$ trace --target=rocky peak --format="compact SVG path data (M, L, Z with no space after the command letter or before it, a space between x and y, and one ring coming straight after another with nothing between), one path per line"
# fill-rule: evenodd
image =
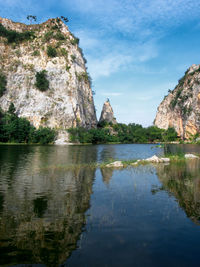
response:
M194 135L200 132L200 65L196 65L194 64L186 71L184 76L180 79L177 86L171 91L170 89L168 95L164 97L164 99L159 106L157 112L154 124L160 128L166 129L169 127L174 127L178 134L181 138L188 139Z
M44 126L57 129L62 136L62 139L67 139L66 129L70 127L75 127L79 126L87 128L96 127L97 122L89 75L85 64L85 60L82 51L78 46L79 40L71 33L66 25L58 18L48 20L41 24L28 25L14 22L8 19L0 18L0 74L4 76L6 80L6 90L0 90L0 107L6 112L11 102L14 104L18 116L27 118L35 127ZM46 81L46 90L41 89L36 86L38 72ZM13 31L17 33L13 35Z
M108 98L107 100L104 104L102 110L99 122L100 123L105 121L106 122L116 124L117 122L115 116L114 118L114 113L109 100Z

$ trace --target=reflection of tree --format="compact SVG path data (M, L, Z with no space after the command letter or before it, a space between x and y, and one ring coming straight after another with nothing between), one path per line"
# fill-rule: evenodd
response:
M179 205L183 208L189 218L190 218L195 222L199 224L200 222L200 162L197 160L189 160L185 162L185 161L168 165L161 165L157 166L157 173L159 178L162 183L160 190L166 190L174 195L178 201ZM152 191L154 194L157 190L154 188Z
M88 167L81 168L78 164L86 159L88 162L95 161L95 150L91 153L83 147L55 147L51 146L43 147L32 147L32 152L26 154L24 151L23 161L18 161L16 168L12 172L12 180L9 179L9 172L6 172L6 176L0 176L2 180L4 190L0 193L0 200L2 204L0 208L0 250L2 251L0 259L0 265L11 265L19 263L43 263L47 266L56 266L65 261L72 251L77 246L77 242L82 231L85 221L85 213L90 205L90 198L95 170ZM77 164L77 167L71 166L72 162ZM11 186L8 186L8 180ZM7 160L9 163L9 156Z

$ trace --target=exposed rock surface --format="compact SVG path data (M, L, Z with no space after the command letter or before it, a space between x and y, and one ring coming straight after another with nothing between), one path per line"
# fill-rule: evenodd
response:
M170 162L170 159L168 158L160 158L155 155L149 158L145 159L145 161L153 163L166 163Z
M185 154L185 158L194 159L192 158L196 159L199 159L199 157L193 154Z
M116 161L111 163L106 165L106 167L117 168L123 168L124 166L122 162L120 161Z
M66 142L68 134L64 130L70 127L82 126L87 128L96 127L97 121L90 81L85 65L85 61L81 50L78 46L78 40L70 32L65 24L59 19L51 19L42 24L34 25L27 25L19 23L15 23L8 19L0 18L0 23L7 29L14 30L18 32L30 31L34 32L35 38L17 43L8 43L5 37L0 37L0 71L6 76L7 82L7 89L0 99L0 106L5 112L12 101L15 106L18 116L27 118L35 127L46 126L57 129L59 133L62 137L58 137ZM36 73L45 70L49 84L49 89L43 92L36 88ZM48 56L47 52L48 46L55 48L57 55L53 57Z
M104 122L106 122L116 124L117 122L115 116L114 118L114 113L109 100L108 100L104 103L100 118L99 123Z
M154 124L160 128L166 129L169 127L174 127L180 137L187 139L196 134L200 132L200 65L192 65L186 72L183 78L180 79L178 84L173 91L168 94L161 103L158 109L154 123Z

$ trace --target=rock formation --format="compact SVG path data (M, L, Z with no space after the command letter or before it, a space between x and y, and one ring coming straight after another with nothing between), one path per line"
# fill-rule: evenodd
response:
M104 122L106 122L116 124L117 122L115 116L114 118L114 113L112 107L111 107L109 99L107 99L107 100L104 104L102 110L100 118L99 123Z
M192 65L185 73L185 75L180 79L178 84L173 91L169 91L169 93L164 99L159 106L154 123L157 127L165 129L169 127L174 127L180 137L184 139L187 139L191 137L200 132L200 65Z
M85 66L85 60L83 56L82 51L78 46L78 41L68 29L68 27L58 18L49 20L41 24L33 25L27 25L13 22L4 18L0 18L0 74L6 78L7 83L5 92L0 96L0 106L5 112L12 101L15 106L18 117L25 117L37 128L40 126L46 126L57 129L62 140L67 139L66 128L80 126L88 128L96 127L97 122L92 92L90 84L90 79ZM43 72L48 82L47 90L39 90L36 85L36 74ZM25 34L25 36L20 36L12 41L13 36L10 31ZM30 38L26 38L26 36L31 32Z

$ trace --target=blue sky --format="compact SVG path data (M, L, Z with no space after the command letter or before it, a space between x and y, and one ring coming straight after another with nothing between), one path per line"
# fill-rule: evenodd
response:
M0 0L0 16L9 18L15 21L26 22L26 15L30 14L38 16L38 22L42 22L49 18L63 15L69 18L68 28L80 39L80 44L87 60L88 69L93 81L93 90L97 92L94 98L98 118L104 101L109 98L118 122L128 123L133 122L147 126L152 124L159 104L169 89L173 89L186 70L191 64L200 64L200 0L78 0L40 0Z

